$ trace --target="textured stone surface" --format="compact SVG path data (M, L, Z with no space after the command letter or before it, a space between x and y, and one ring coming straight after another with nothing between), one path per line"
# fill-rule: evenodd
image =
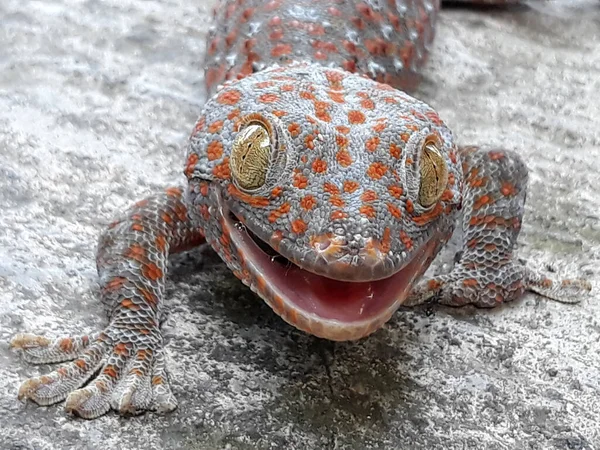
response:
M434 49L418 96L434 106L463 143L490 143L522 151L532 172L520 254L568 275L585 274L594 284L595 292L578 306L560 305L532 296L493 311L440 308L400 311L384 329L362 342L335 344L307 336L286 325L235 279L209 250L176 258L168 291L169 316L163 328L180 408L168 416L148 415L123 420L113 413L91 422L68 418L60 406L44 408L18 403L15 392L23 378L48 371L49 367L27 366L5 345L16 332L31 331L52 335L96 330L105 318L92 290L95 280L94 251L99 230L119 211L146 194L173 183L181 183L185 142L204 100L201 66L210 2L156 1L3 0L0 4L0 346L0 449L190 448L197 449L243 448L600 449L600 295L600 201L598 173L600 154L600 9L596 1L571 2L569 7L547 2L503 11L452 9L443 11Z

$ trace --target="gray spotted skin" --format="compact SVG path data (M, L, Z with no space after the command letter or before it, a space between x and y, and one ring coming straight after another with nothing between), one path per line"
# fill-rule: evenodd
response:
M171 188L136 204L102 234L97 259L103 302L110 306L109 324L102 332L89 336L50 339L29 334L17 335L11 343L30 363L67 362L49 374L24 381L18 396L45 406L66 399L66 411L89 419L113 409L122 414L137 414L146 410L169 411L177 406L168 381L160 329L168 255L200 244L205 238L239 279L249 286L286 321L303 330L334 340L356 339L378 330L402 303L411 305L435 301L452 305L472 304L488 307L517 298L526 288L561 301L571 301L590 288L583 280L555 282L522 266L513 256L523 210L527 172L519 157L506 151L471 148L456 150L451 133L430 107L391 87L410 89L426 59L439 2L424 0L367 1L240 0L223 2L216 12L216 25L206 49L207 87L212 96L192 133L185 171L189 181L187 189ZM304 276L328 275L330 284L347 287L346 279L363 280L353 286L402 281L403 293L375 316L357 324L317 317L290 304L295 280L270 276L272 269L251 235L305 269ZM268 126L272 140L272 161L263 190L249 194L238 189L231 175L228 158L235 135L251 118ZM426 210L418 205L419 160L426 142L435 143L450 171L446 188L438 202ZM416 283L449 237L459 218L458 209L462 205L465 240L460 259L449 274Z
M123 414L136 414L145 410L168 411L176 408L176 401L170 390L163 353L163 341L159 326L162 308L168 255L204 242L203 236L189 217L187 208L182 201L182 191L177 188L168 188L165 193L140 201L109 227L100 238L97 262L103 301L110 309L109 324L103 332L93 336L65 337L52 340L30 334L18 335L12 340L12 346L22 350L27 361L40 364L44 363L70 361L49 374L26 380L19 390L19 398L28 398L41 405L49 405L66 399L66 410L84 418L94 418L107 412L111 407ZM100 369L100 373L85 388L81 387Z
M191 141L189 160L196 163L186 174L192 183L197 179L219 184L226 205L253 233L266 242L278 241L278 252L301 267L332 278L359 281L386 278L405 265L433 234L447 235L454 227L456 206L460 205L462 172L451 133L430 106L388 86L336 69L325 69L318 65L299 64L283 68L268 69L254 76L226 86L208 102ZM236 131L248 116L263 116L275 129L275 162L265 185L252 193L252 201L232 183L230 171L220 170L227 166ZM423 143L429 138L434 138L446 160L451 180L443 201L430 208L421 207L417 200L420 181L419 165ZM218 226L219 215L212 215L206 227L208 242L215 242L221 237L210 232ZM314 249L320 242L329 242L340 247L338 252L325 254ZM381 247L382 256L368 258L371 246ZM219 133L210 132L211 124L219 123ZM191 204L202 204L202 200L191 196ZM210 147L224 150L218 154L208 151ZM408 239L400 240L401 233L405 233Z
M364 1L344 1L316 2L312 0L283 1L279 0L248 0L244 1L223 1L215 9L215 24L211 30L205 62L208 94L213 94L220 83L250 75L276 64L284 65L298 61L315 62L328 67L340 68L353 73L365 74L371 78L406 91L415 87L418 82L420 70L426 60L434 36L436 19L440 4L440 0Z

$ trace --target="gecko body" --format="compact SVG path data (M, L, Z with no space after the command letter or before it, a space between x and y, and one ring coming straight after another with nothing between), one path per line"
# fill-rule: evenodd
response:
M168 255L207 242L240 280L260 296L284 320L303 331L332 340L356 340L378 330L400 306L434 302L456 306L468 304L489 308L517 298L527 289L564 301L577 296L590 286L581 280L556 282L532 271L515 258L514 251L525 203L527 170L519 155L502 149L457 146L452 133L432 107L404 93L416 84L433 38L439 2L432 0L363 1L241 0L222 2L215 12L215 25L208 40L205 63L208 100L192 132L184 169L188 187L173 187L138 202L106 229L100 239L97 261L103 301L110 306L109 324L102 332L89 336L51 339L29 334L16 336L13 343L31 363L68 362L50 374L24 381L18 395L46 405L66 399L66 410L86 418L97 417L112 408L124 414L172 410L177 403L169 387L159 323L162 315ZM463 248L452 271L428 280L421 277L457 227L463 228Z

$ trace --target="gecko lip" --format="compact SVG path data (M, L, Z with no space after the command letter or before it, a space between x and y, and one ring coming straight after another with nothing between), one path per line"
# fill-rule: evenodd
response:
M432 257L436 247L436 239L433 237L426 242L402 268L387 278L377 280L355 282L330 278L301 268L277 252L251 232L233 213L223 210L224 224L233 243L243 255L245 269L252 275L250 281L244 281L266 301L273 310L289 323L297 328L317 336L333 340L352 340L361 338L375 331L383 325L406 299L412 287L428 266L428 260Z

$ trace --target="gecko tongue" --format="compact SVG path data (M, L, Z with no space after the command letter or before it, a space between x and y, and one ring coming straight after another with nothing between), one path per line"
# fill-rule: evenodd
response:
M286 266L273 260L256 247L251 252L253 261L263 274L265 279L282 298L304 312L326 320L335 320L340 322L349 323L374 319L387 312L391 313L404 301L415 281L421 275L428 252L423 251L412 260L405 268L385 279L363 282L340 281L325 277L302 269L290 262Z
M261 249L266 245L252 234L240 223L234 223L230 217L226 222L232 241L243 254L246 267L256 281L252 287L279 314L286 320L299 328L320 336L335 339L327 330L328 326L333 324L338 328L346 325L356 329L384 323L406 298L415 282L427 268L428 262L435 248L435 239L430 239L406 266L388 278L373 281L357 282L335 280L301 268L279 255L273 256ZM296 319L299 315L306 319L299 324ZM315 332L315 322L319 325L319 332ZM307 321L311 323L310 327L303 324ZM271 248L269 253L275 252Z

